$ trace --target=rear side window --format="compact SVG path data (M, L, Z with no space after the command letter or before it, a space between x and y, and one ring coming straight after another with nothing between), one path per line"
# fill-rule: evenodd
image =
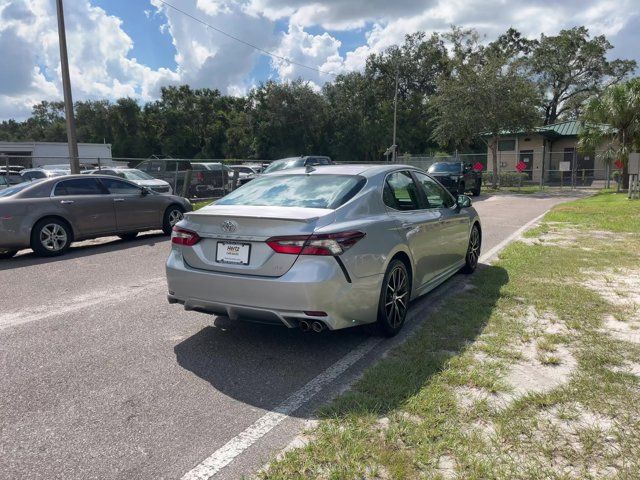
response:
M105 178L100 180L110 194L123 195L139 195L141 192L141 188L138 187L127 182L116 179Z
M80 179L74 179L62 181L57 184L54 191L54 196L88 195L100 195L105 193L98 179L88 178L82 178Z
M404 211L409 210L416 210L422 208L417 186L414 182L410 172L406 171L391 173L387 178L383 192L383 200L386 205L396 210Z
M148 162L143 162L136 167L140 170L151 173L157 173L162 171L162 162L158 161L152 161Z
M280 206L335 209L342 205L355 196L366 183L365 177L350 175L279 175L258 178L248 183L216 202L216 205L244 205L267 206Z

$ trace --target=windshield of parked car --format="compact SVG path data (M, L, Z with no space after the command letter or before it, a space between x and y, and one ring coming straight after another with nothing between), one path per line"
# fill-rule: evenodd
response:
M358 193L366 181L364 177L349 175L282 175L261 177L250 182L239 188L217 202L216 205L284 206L289 207L322 208L337 208Z
M428 172L431 173L459 173L461 170L461 164L453 162L438 162L429 167Z
M301 167L304 166L304 159L297 157L292 157L279 160L273 162L262 172L265 174L275 172L280 170Z
M26 181L25 180L23 176L22 176L18 173L9 172L8 174L5 172L0 172L0 174L6 181L9 185L14 185L19 184Z
M17 185L1 190L0 191L0 197L8 197L13 195L23 190L24 189L34 185L34 182L24 182Z
M146 173L136 169L132 169L134 170L124 170L120 171L124 174L124 178L128 179L129 180L152 180L155 178L150 175Z

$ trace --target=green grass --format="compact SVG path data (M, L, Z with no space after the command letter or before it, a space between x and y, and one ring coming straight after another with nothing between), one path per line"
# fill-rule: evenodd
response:
M628 199L625 193L604 192L577 202L572 202L558 206L546 217L546 221L565 222L574 223L590 229L608 230L614 232L640 233L640 201Z
M193 202L192 204L194 212L195 211L208 205L212 203L212 201L202 201L198 202Z
M604 315L628 315L628 310L585 286L586 270L613 272L639 268L640 238L628 235L613 246L608 238L590 237L587 229L611 227L613 232L636 232L636 226L619 218L618 209L625 210L628 219L640 206L612 193L560 205L545 220L567 222L585 233L576 246L533 245L517 242L506 249L496 264L480 269L471 279L475 287L447 300L444 308L424 320L420 331L367 371L353 387L319 412L320 424L307 434L312 438L308 445L287 453L260 474L263 479L310 478L343 479L380 478L442 478L446 476L468 479L559 478L640 477L640 378L616 369L626 362L640 363L640 346L616 339L602 330ZM528 361L526 344L532 346L540 368L559 369L568 362L565 352L569 351L578 365L565 382L552 390L515 397L506 376L515 363ZM563 225L545 223L536 235L551 231L561 234ZM614 212L613 219L602 218L597 206ZM553 319L554 330L540 322L542 318ZM609 420L599 425L596 414Z

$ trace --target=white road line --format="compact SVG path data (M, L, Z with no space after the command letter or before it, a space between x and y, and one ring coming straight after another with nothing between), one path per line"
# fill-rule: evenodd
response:
M109 289L109 293L105 294L104 290L86 293L72 297L72 298L50 304L24 309L5 312L0 315L0 330L14 326L58 316L65 315L79 311L83 309L106 303L125 300L139 295L141 291L166 285L166 279L163 277L156 277L144 281L138 284L119 287Z
M302 406L325 387L375 348L384 339L380 338L371 338L343 357L300 389L294 393L272 411L265 414L242 432L233 438L207 458L183 476L181 480L206 480L214 476L266 434L283 421L292 413ZM544 216L546 212L529 222L480 257L481 262L488 262L501 250Z
M483 263L489 263L496 257L498 253L502 250L510 243L517 239L527 230L544 217L549 210L547 210L539 216L528 222L495 246L480 256L479 261Z
M182 480L200 480L209 479L230 463L254 443L287 418L292 413L302 406L325 387L375 348L384 339L380 338L371 338L346 355L294 393L272 411L263 416L227 443L182 477Z

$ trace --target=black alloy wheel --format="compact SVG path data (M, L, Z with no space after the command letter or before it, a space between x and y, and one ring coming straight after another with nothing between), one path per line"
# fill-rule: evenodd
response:
M381 333L387 337L391 337L397 334L401 329L404 324L408 310L411 290L411 283L406 265L401 260L395 259L390 264L384 277L381 291L378 315L378 326Z
M471 231L469 239L469 243L467 253L465 259L465 265L461 270L465 273L473 273L477 267L479 260L480 253L481 249L481 237L479 228L477 224L474 224Z

